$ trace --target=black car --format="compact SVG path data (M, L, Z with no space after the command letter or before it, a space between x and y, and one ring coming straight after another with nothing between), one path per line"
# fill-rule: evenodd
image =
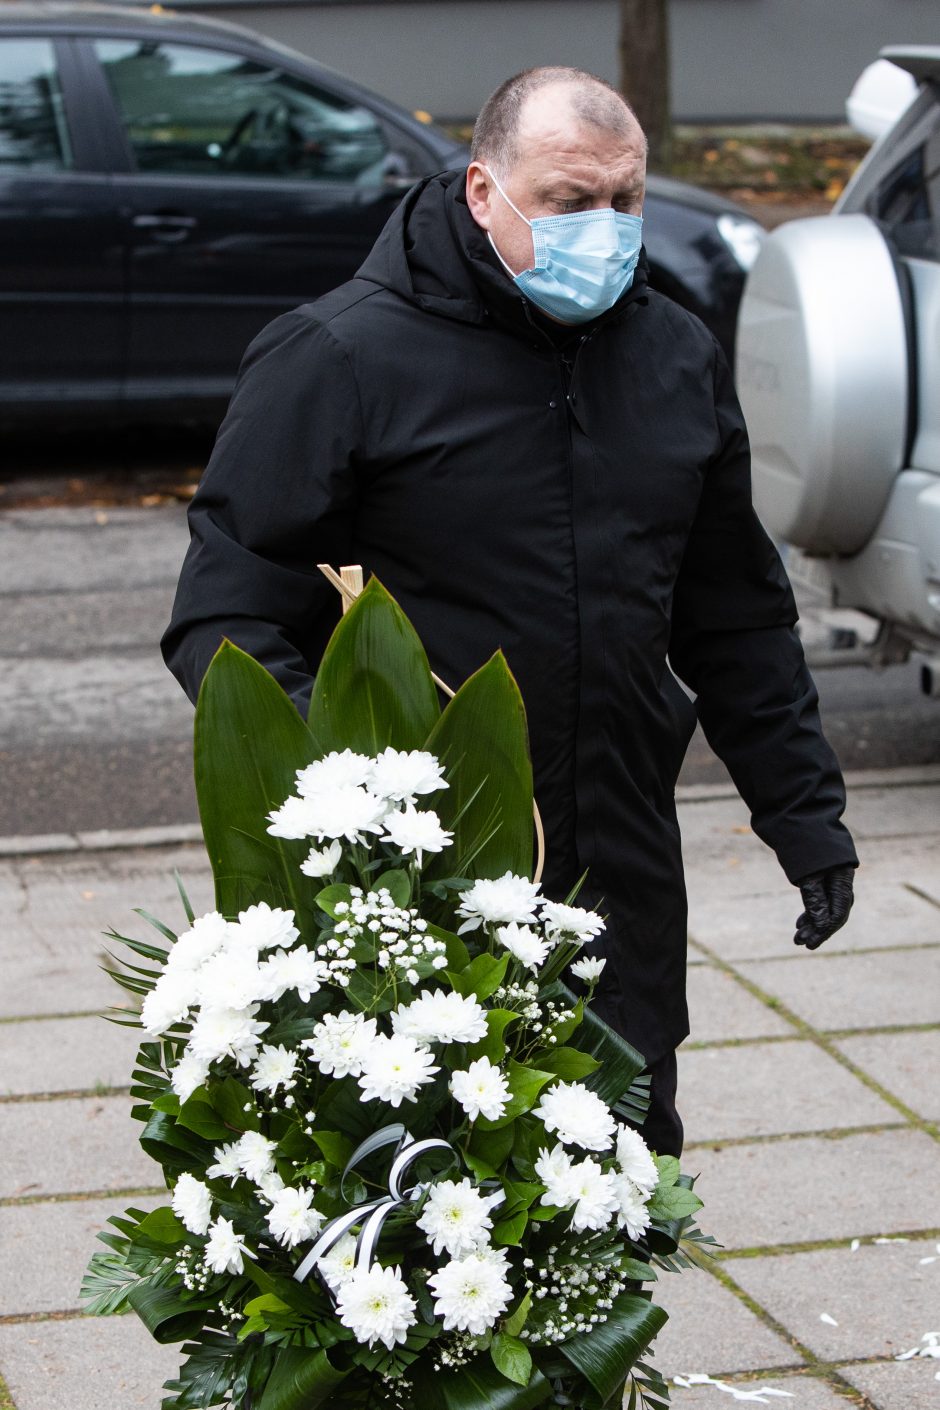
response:
M423 175L465 162L467 150L441 131L324 67L237 26L167 13L102 6L3 3L0 13L0 418L7 422L92 415L217 420L225 406L243 349L266 321L350 278L408 185ZM759 244L760 228L740 209L688 186L652 177L645 208L645 234L654 285L703 317L730 351L746 265Z

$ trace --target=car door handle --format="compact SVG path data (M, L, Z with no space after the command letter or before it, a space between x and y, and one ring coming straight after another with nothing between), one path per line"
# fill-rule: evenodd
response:
M151 231L155 239L169 243L185 239L189 232L197 226L198 222L196 218L180 214L155 212L135 215L132 219L133 228Z

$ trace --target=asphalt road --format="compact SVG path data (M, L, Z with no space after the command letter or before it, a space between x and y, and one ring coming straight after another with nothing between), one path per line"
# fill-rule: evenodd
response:
M162 664L157 643L169 615L176 578L187 540L184 506L153 493L149 505L98 507L88 504L0 511L0 835L173 824L197 819L190 766L192 708ZM877 676L861 668L820 671L818 677L827 729L845 767L855 769L940 763L940 704L918 694L917 667L909 664ZM682 781L689 784L725 781L725 770L698 735L690 750Z

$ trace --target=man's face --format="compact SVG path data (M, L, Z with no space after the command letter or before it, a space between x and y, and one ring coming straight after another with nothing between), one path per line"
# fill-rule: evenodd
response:
M621 135L582 121L572 106L570 85L552 85L532 93L522 109L517 142L520 155L510 173L496 173L505 192L527 219L607 208L634 215L641 214L645 185L645 141L639 125L632 118L628 136ZM532 231L502 197L484 163L472 162L467 173L467 201L475 222L490 234L502 258L516 274L534 266Z

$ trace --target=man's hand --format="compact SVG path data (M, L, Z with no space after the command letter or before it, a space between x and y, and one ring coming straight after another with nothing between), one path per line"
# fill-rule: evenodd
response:
M799 883L805 909L797 919L794 943L813 951L845 924L854 901L853 888L854 866L840 865L805 877Z

